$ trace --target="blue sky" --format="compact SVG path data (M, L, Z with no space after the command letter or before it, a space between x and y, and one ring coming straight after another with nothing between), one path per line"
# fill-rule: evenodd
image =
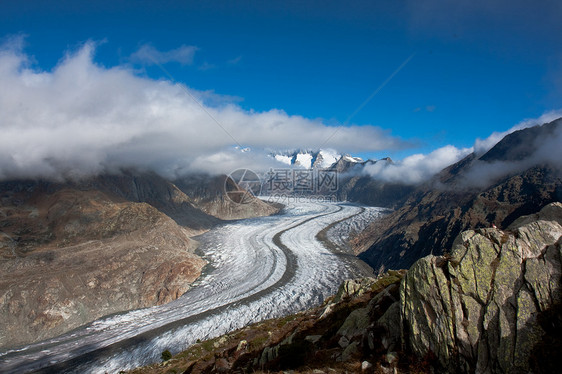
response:
M408 143L407 148L390 145L387 149L357 150L362 156L401 158L417 152L427 153L442 146L471 147L476 139L488 137L493 131L504 131L525 119L538 117L547 111L562 109L562 5L556 1L496 1L491 5L482 0L449 2L437 1L353 1L347 2L294 1L272 2L186 1L131 2L41 1L11 2L0 0L0 36L25 35L25 53L32 58L35 69L49 71L57 65L66 51L76 51L88 40L97 42L93 61L104 67L126 66L142 78L169 79L161 68L134 56L143 46L170 58L160 62L175 80L199 91L212 91L248 111L262 112L274 109L311 119L319 119L330 127L345 124L350 115L411 56L411 60L351 119L349 124L377 126ZM184 46L183 59L168 53Z

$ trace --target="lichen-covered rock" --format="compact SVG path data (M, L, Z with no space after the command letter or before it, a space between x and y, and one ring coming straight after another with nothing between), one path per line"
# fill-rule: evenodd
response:
M516 220L507 230L487 229L465 231L458 236L449 255L440 257L428 256L421 259L414 264L401 283L400 296L400 310L402 322L402 337L407 347L420 357L435 355L442 367L450 371L489 373L516 373L529 371L529 359L534 347L540 342L545 332L538 322L537 317L562 300L560 288L561 284L562 203L553 203L544 208L540 213Z
M363 278L353 279L346 280L341 284L335 297L334 302L339 302L344 299L360 296L366 292L371 291L372 285L378 280L374 278L367 277Z

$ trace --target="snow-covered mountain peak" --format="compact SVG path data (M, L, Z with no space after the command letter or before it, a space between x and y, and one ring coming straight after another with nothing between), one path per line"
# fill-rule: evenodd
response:
M326 169L331 168L336 169L341 172L345 171L356 166L361 167L367 164L373 164L379 162L388 162L392 163L391 159L387 157L379 160L365 160L359 157L352 156L348 154L342 154L330 149L310 150L297 149L297 150L284 151L271 153L270 156L280 163L280 167L284 165L308 169Z
M343 156L343 159L346 161L354 163L360 163L364 161L362 158L357 157L353 157L347 154Z
M327 149L322 149L317 151L309 150L298 150L283 152L277 152L271 155L276 160L283 164L287 165L296 166L309 169L316 168L328 168L335 164L339 160L341 159L342 155L333 150Z

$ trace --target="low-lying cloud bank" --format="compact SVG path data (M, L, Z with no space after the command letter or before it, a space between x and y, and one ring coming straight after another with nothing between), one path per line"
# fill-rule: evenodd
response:
M50 72L34 68L33 57L23 53L23 38L13 38L0 48L0 180L23 178L73 179L129 168L156 172L171 179L191 172L228 173L240 167L262 170L281 166L268 154L275 149L306 149L331 148L343 153L403 149L408 143L375 126L332 127L317 120L287 114L277 108L264 112L246 111L234 103L239 99L195 90L172 82L141 77L130 66L102 67L93 61L96 43L88 42L76 51L67 53ZM495 132L485 139L477 139L473 147L462 149L449 145L427 154L415 154L393 164L381 163L365 166L363 172L378 180L411 184L424 182L444 168L474 152L481 156L506 135L517 130L551 121L562 116L562 110L547 113L536 119L523 121L506 132ZM197 47L185 46L166 52L160 52L145 44L130 59L146 63L165 63L170 60L190 65ZM546 145L536 145L542 150L528 162L546 159L562 159L560 139L545 139ZM495 170L486 168L474 169L474 180L488 181L496 177L499 171L521 168L523 164L495 165Z
M43 71L33 66L33 58L23 52L21 38L15 38L0 48L0 180L19 178L76 178L124 168L134 168L155 171L169 178L190 172L227 173L238 167L262 169L272 166L273 160L265 156L265 149L306 148L327 147L350 153L405 148L407 143L376 126L357 126L341 127L333 137L337 128L328 126L320 121L293 115L274 109L264 112L246 111L229 101L216 106L216 96L208 103L209 93L196 91L172 82L141 77L128 66L104 67L94 63L95 42L88 42L75 52L66 54L51 71ZM156 54L147 46L135 58L144 59L151 55L152 59L161 62L181 57L189 64L194 47L184 47L166 54ZM250 147L253 152L241 152L240 148ZM203 103L202 108L191 96Z
M505 176L521 172L537 165L548 165L556 170L558 174L562 175L562 119L558 119L555 126L552 131L541 135L534 139L529 139L529 144L524 144L520 153L526 155L520 159L510 160L495 160L487 161L477 160L465 174L462 183L468 187L485 187ZM562 113L558 112L551 112L541 117L541 123L552 122L553 119L561 117ZM530 121L525 121L520 124L523 128L532 126L537 123ZM532 153L527 151L532 149Z
M458 161L472 152L472 148L466 148L460 149L448 144L448 146L437 149L428 154L415 154L405 158L402 160L391 164L384 162L378 162L374 164L365 166L364 172L376 179L388 182L410 184L416 184L427 180L447 166Z
M393 164L381 162L370 165L366 165L363 172L375 179L387 182L414 184L425 182L446 167L458 161L474 152L477 157L482 156L507 135L526 128L551 122L556 119L562 117L562 110L550 111L535 119L527 119L517 124L505 132L495 132L485 139L476 139L473 147L460 149L451 145L440 148L428 154L415 154ZM522 171L534 165L545 163L560 165L562 158L562 125L552 136L537 139L533 147L536 151L523 160L515 162L497 162L489 163L479 162L470 170L465 179L465 186L470 187L480 187L488 185L500 177L516 172Z

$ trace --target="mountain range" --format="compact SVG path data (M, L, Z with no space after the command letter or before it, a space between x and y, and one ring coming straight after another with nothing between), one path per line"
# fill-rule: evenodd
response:
M410 192L401 206L383 219L373 222L367 229L354 239L353 243L357 254L377 271L382 272L386 269L409 268L417 259L430 254L438 255L443 253L444 248L450 248L455 238L461 231L494 226L500 228L508 227L519 216L536 212L549 203L562 200L561 163L546 157L533 162L528 162L539 151L543 139L559 139L562 131L562 119L550 123L517 131L508 135L483 155L472 154L445 169L431 180Z
M380 163L390 166L394 162L388 157L377 160L364 160L358 157L338 153L333 150L321 150L316 151L304 150L274 153L270 155L281 164L296 168L336 170L338 180L338 187L336 192L316 191L325 194L334 194L340 200L381 207L394 208L404 201L406 196L414 190L415 185L397 182L391 182L375 179L363 172L365 166Z
M127 170L114 174L105 174L77 181L14 180L0 182L0 313L0 347L25 344L57 335L108 314L165 303L180 297L200 275L205 263L195 252L197 244L193 237L225 221L274 214L281 209L254 198L241 205L225 195L225 186L244 193L243 188L227 176L192 175L169 181L154 173ZM562 166L558 157L562 132L562 118L549 123L513 132L482 154L472 153L420 185L384 182L361 173L363 165L381 162L392 164L392 160L367 161L325 150L279 153L271 156L288 166L312 169L326 168L337 170L342 176L336 193L339 199L392 208L391 212L351 237L350 243L355 253L379 274L393 277L391 295L398 297L398 283L408 282L412 296L422 301L417 307L401 293L400 319L417 326L426 337L424 341L404 340L414 355L437 354L431 361L438 367L451 358L449 349L464 353L462 364L469 371L477 367L480 358L473 353L480 337L471 330L465 333L474 340L468 349L463 336L450 338L450 348L436 352L424 345L435 334L445 334L431 325L436 317L423 320L416 318L416 308L423 308L430 317L442 300L415 285L430 275L404 272L426 257L424 266L448 279L440 285L450 293L464 293L452 288L451 270L436 270L456 266L460 238L468 242L467 232L482 232L488 241L503 245L504 237L492 230L502 230L506 239L517 243L521 216L535 214L550 203L562 202ZM340 345L340 358L356 338L356 347L369 347L369 325L357 333L335 334L335 325L345 313L354 310L347 304L331 323L308 322L313 326L303 340L316 345L309 336L332 336L325 346ZM470 313L481 315L481 310L464 301L457 305L470 325ZM554 265L546 270L547 283L559 276L561 270ZM376 302L361 299L356 307L376 307ZM492 357L487 362L495 368L505 364ZM371 310L370 323L385 315ZM268 348L283 351L282 339ZM495 330L487 333L492 345L498 325L493 325ZM560 301L559 293L554 293L548 305ZM379 301L383 299L371 288L369 294ZM514 279L522 279L527 273L523 268ZM489 357L499 352L486 346ZM293 349L312 349L310 343ZM530 301L540 304L543 294ZM478 271L477 265L468 264L469 270ZM263 367L280 368L274 362ZM338 343L346 335L347 343ZM480 249L475 241L469 245ZM529 285L532 292L539 286ZM518 293L514 299L525 297Z

